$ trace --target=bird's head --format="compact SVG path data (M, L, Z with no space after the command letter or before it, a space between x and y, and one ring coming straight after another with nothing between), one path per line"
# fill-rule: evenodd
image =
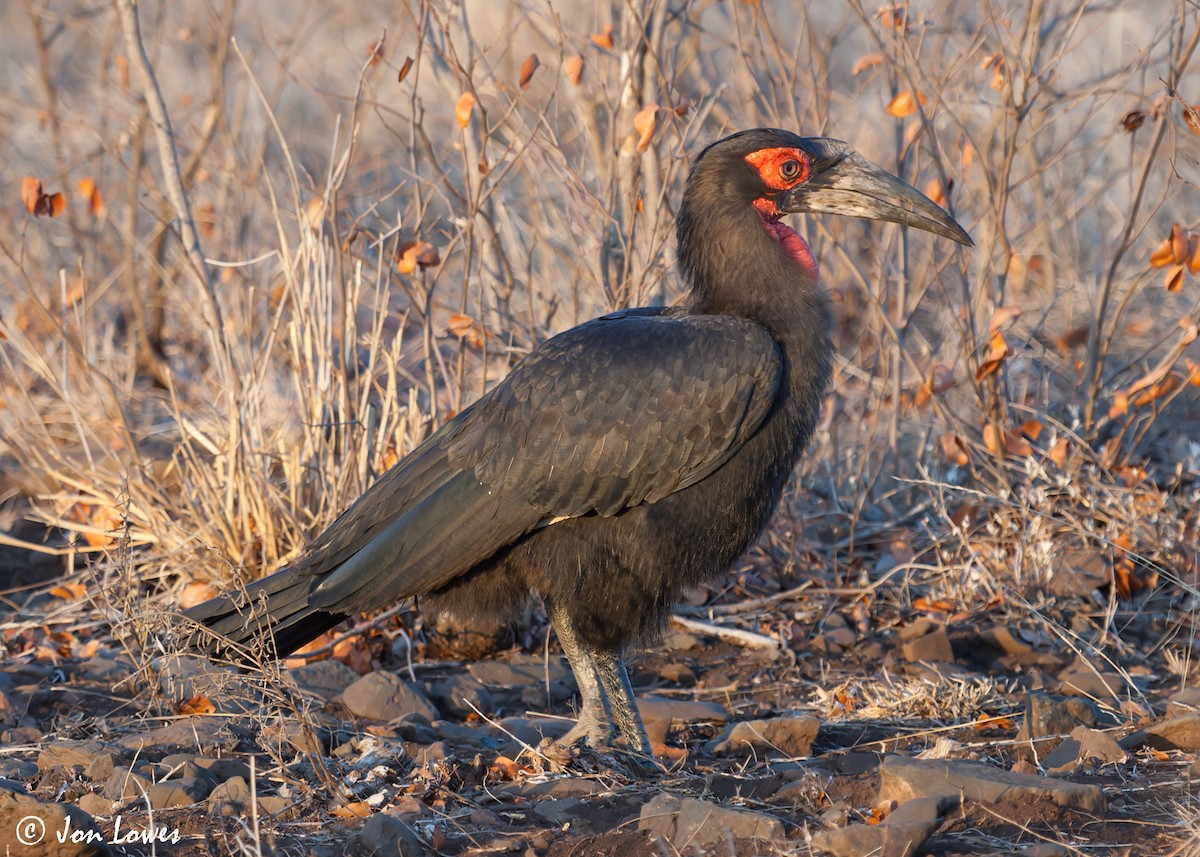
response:
M819 137L806 138L780 129L754 129L735 134L709 145L698 158L688 185L707 186L709 199L716 195L711 183L716 176L724 186L718 194L737 207L752 206L769 233L788 250L786 243L795 233L778 222L784 215L794 213L828 213L901 223L928 231L971 247L974 241L945 211L913 187L865 159L843 141Z

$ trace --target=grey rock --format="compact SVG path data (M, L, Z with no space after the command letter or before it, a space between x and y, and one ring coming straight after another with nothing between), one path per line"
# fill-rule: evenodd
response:
M816 718L809 716L787 716L761 720L745 721L728 725L725 730L710 746L711 752L718 755L744 753L754 751L780 754L790 757L803 757L811 754L812 743L818 735L820 724Z
M1127 758L1126 752L1111 734L1079 726L1074 729L1069 737L1061 742L1051 753L1041 760L1043 768L1053 776L1065 775L1073 772L1081 763L1093 761L1101 765L1124 762Z
M246 780L241 777L235 776L217 786L212 791L207 800L208 811L211 815L234 816L245 816L252 802L252 796L250 788Z
M784 838L784 825L778 818L762 813L725 807L709 801L660 793L643 806L639 818L638 829L664 839L679 848L695 846L701 848L725 840L728 834L737 839L776 840Z
M368 818L359 833L359 845L363 853L377 857L422 857L429 852L414 828L397 818L385 813L379 813Z
M433 683L430 687L430 695L442 710L459 717L465 717L473 713L488 714L493 710L493 702L491 694L483 682L469 674L451 676Z
M325 701L330 701L361 678L355 670L338 660L328 659L292 667L289 672L298 687L304 693Z
M228 718L209 716L185 717L161 727L133 732L119 738L116 744L127 750L138 751L143 758L161 758L173 751L195 751L232 750L239 741L227 728Z
M355 717L385 722L416 714L430 721L438 718L438 710L417 686L404 682L392 673L377 671L364 676L345 689L341 698L342 703Z
M542 800L533 805L533 813L547 823L560 827L580 817L589 815L591 808L589 804L578 798L566 797L568 798Z
M1107 805L1100 786L1074 783L1004 770L982 762L959 760L924 760L889 754L881 765L880 803L896 800L902 803L920 797L963 798L993 805L1008 800L1030 800L1044 797L1063 807L1102 816Z
M1186 687L1175 693L1168 700L1166 711L1167 718L1172 718L1181 715L1200 711L1200 687Z

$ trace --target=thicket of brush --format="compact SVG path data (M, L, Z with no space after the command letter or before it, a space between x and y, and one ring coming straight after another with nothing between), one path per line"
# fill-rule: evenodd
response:
M823 537L836 575L851 578L883 543L924 595L972 600L1037 593L1067 548L1104 557L1116 597L1134 595L1163 576L1190 586L1200 445L1188 437L1200 367L1188 356L1198 320L1197 121L1192 63L1200 15L1184 0L1094 6L1076 1L813 8L797 3L413 3L398 12L317 4L284 14L225 3L92 6L24 1L0 10L8 66L15 82L0 95L6 137L0 241L0 489L93 554L118 557L142 584L262 574L283 564L381 472L544 337L612 307L674 301L683 289L673 269L673 208L690 161L707 142L736 129L766 124L843 139L947 206L978 242L969 252L890 225L811 217L803 226L840 311L834 400L790 502L810 527L772 531L770 549L787 565Z

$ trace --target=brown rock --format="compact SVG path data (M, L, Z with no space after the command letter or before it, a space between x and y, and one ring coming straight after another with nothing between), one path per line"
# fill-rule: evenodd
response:
M213 815L232 816L244 816L252 801L251 791L246 780L241 777L235 776L215 788L208 797L207 804L209 813Z
M650 741L663 744L667 739L671 725L676 720L685 722L712 721L723 723L729 720L726 711L719 703L699 701L672 699L651 695L638 698L638 704Z
M926 797L907 801L890 814L880 825L863 824L819 832L813 835L813 845L817 850L829 852L837 857L860 857L868 854L879 857L909 857L917 851L937 826L941 812L956 801L948 798Z
M1200 711L1200 687L1188 687L1182 689L1171 696L1167 702L1166 717L1171 718L1193 712Z
M1104 795L1100 787L1011 772L980 762L961 760L919 760L897 755L888 755L881 765L880 802L894 801L904 802L919 797L939 796L951 798L958 797L990 804L1047 798L1060 806L1102 816L1106 806Z
M1072 773L1081 763L1094 761L1101 765L1124 762L1128 755L1111 734L1079 726L1074 729L1069 737L1063 741L1041 762L1048 774L1056 776Z
M1097 700L1119 700L1128 694L1127 679L1121 673L1103 670L1085 662L1077 661L1058 674L1060 692L1066 695L1083 696Z
M708 801L660 793L642 807L637 828L654 836L659 836L678 848L703 847L725 840L727 834L736 839L781 840L785 833L782 822L775 817L761 813L728 808Z
M771 719L747 721L730 724L718 738L710 744L710 751L716 754L730 754L754 750L777 753L790 757L805 757L811 755L812 744L819 732L820 722L813 716L786 716Z
M0 842L4 843L5 853L11 857L86 857L111 854L105 838L90 815L79 807L63 803L44 803L31 796L0 788ZM65 842L59 842L59 835L65 832Z
M952 663L954 659L952 647L944 625L936 624L927 619L920 619L900 631L903 658L911 662L937 662Z
M1120 741L1120 746L1128 751L1146 746L1160 750L1181 750L1187 752L1194 752L1200 749L1200 713L1190 713L1167 719L1131 734Z
M153 785L148 792L150 806L154 809L165 809L173 807L189 806L199 803L207 797L211 789L211 785L205 780L192 777L185 777L180 779L173 779Z
M38 770L43 773L60 764L69 770L77 768L85 770L100 756L108 759L109 774L117 755L96 741L56 741L45 746L39 753L37 759Z
M126 749L155 754L150 758L159 758L171 751L187 751L232 750L239 740L227 730L228 718L208 716L185 717L161 727L133 732L118 739L117 744Z
M368 818L359 834L359 844L362 852L380 857L421 857L428 853L417 831L409 825L388 813L379 813Z

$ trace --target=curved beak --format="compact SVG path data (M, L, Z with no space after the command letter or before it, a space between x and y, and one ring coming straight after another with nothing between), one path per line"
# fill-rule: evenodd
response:
M844 142L828 138L807 138L805 147L812 159L809 178L776 200L778 210L785 213L828 213L894 222L931 232L972 247L973 241L963 228L941 208L913 187L862 157Z

